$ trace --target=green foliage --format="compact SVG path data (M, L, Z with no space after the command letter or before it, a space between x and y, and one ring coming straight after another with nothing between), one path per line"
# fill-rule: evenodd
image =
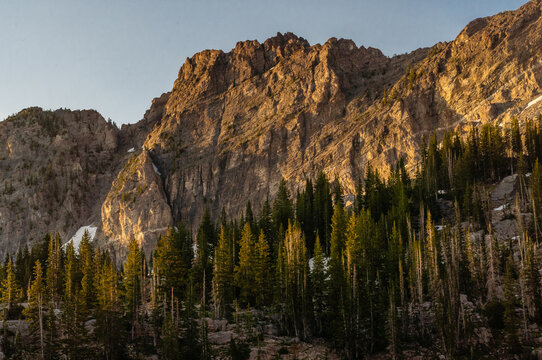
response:
M1 284L1 300L4 305L3 310L3 319L12 318L12 311L16 306L22 297L22 290L16 279L14 271L14 267L12 262L10 259L6 268L6 275L4 279Z
M16 358L23 352L31 358L140 358L157 355L166 359L196 359L217 356L210 342L207 318L213 308L215 318L234 318L239 332L225 351L232 358L248 358L252 346L263 339L263 326L274 321L283 334L309 341L320 337L343 358L356 359L385 355L400 359L405 348L422 346L431 358L443 354L451 359L491 352L492 357L522 353L536 334L532 325L542 321L539 242L542 235L542 176L538 159L542 152L541 119L520 124L515 118L505 133L498 126L484 125L463 136L453 132L423 138L416 175L410 177L403 158L397 162L386 179L371 165L358 178L353 206L343 203L344 190L336 179L331 186L324 172L300 185L293 202L289 189L293 186L281 180L276 198L256 205L249 202L240 220L223 211L216 224L206 208L195 236L182 223L159 238L155 252L147 255L134 239L129 243L127 256L121 265L102 249L95 249L87 232L83 237L78 254L72 244L62 247L59 235L48 235L31 248L21 248L14 257L8 256L0 270L5 319L18 319L21 315L22 289L27 289L28 307L22 313L29 323L29 333L21 339L5 330L2 343L4 353ZM518 171L517 210L507 215L517 223L518 236L505 240L495 237L488 190L506 175ZM477 331L492 331L488 345L480 345ZM411 84L420 75L411 69L408 75ZM240 305L256 311L239 312Z
M213 272L213 292L214 296L215 312L218 317L222 317L227 314L228 306L233 301L234 285L234 265L235 261L234 256L234 247L235 245L232 238L226 234L224 226L221 226L220 232L217 245L215 248Z
M179 358L180 350L180 344L179 333L173 322L172 318L168 315L164 321L162 326L160 346L160 355L162 359L169 360L174 360Z
M290 197L290 193L286 185L286 181L282 179L279 186L277 195L273 204L273 208L272 213L273 221L277 231L281 225L284 230L288 225L288 221L293 218L293 206Z
M160 294L159 298L167 297L172 293L176 299L184 299L184 294L188 285L189 271L193 260L192 240L191 235L183 223L179 223L176 229L168 229L166 235L160 237L158 241L153 264L154 271L156 275L156 287Z
M143 285L145 270L144 272L145 261L144 256L136 240L132 239L129 244L128 249L128 253L124 267L123 277L124 303L126 309L130 316L132 340L135 338L135 330L136 326L140 326L140 312L139 310L143 300Z
M216 231L211 219L210 211L207 207L204 212L200 226L198 230L196 241L197 249L196 262L194 272L195 270L196 283L199 288L203 304L206 305L210 297L208 295L210 292L212 281L212 266L211 257L214 251L214 246L216 242Z
M60 235L54 235L50 234L49 238L48 255L46 265L46 283L49 301L58 302L60 295L62 292L62 263L61 240Z
M232 337L230 341L229 346L228 353L232 360L246 360L250 358L250 347L248 343L244 342L239 342L237 341Z
M241 237L239 253L239 263L235 268L235 281L240 290L240 299L245 304L255 303L256 293L255 283L256 279L256 267L257 255L256 248L250 226L247 222L243 229Z

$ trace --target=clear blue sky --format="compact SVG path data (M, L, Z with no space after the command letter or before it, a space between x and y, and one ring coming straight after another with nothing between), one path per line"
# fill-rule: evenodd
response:
M86 1L62 0L0 0L0 120L28 106L40 106L46 109L65 107L73 109L95 109L119 124L135 122L142 118L153 97L170 90L180 67L186 58L203 49L212 48L230 51L239 40L254 39L262 41L278 32L290 31L307 39L311 44L324 42L331 37L352 38L357 45L378 47L387 55L402 53L443 41L452 40L471 19L520 7L526 0L361 0L355 1L285 0L207 1L130 0Z

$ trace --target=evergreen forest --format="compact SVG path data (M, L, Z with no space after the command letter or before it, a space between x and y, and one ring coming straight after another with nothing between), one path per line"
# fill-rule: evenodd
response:
M422 139L417 167L411 171L401 159L395 164L386 178L369 164L359 178L355 194L346 195L339 179L327 177L323 172L292 190L283 179L275 196L260 204L247 204L244 214L213 213L207 208L197 229L181 221L161 236L153 253L144 253L135 239L130 242L126 257L121 258L106 249L96 248L87 233L78 247L53 233L7 257L0 268L2 332L1 349L7 359L149 359L211 359L296 358L283 347L273 354L265 353L262 346L268 334L326 346L321 359L405 358L420 353L427 358L528 358L542 333L541 251L542 229L542 117L521 125L514 119L509 127L487 124L462 133L429 134ZM513 195L497 206L490 193L506 178L513 182ZM213 328L220 322L229 335L220 347L211 339ZM494 224L504 221L514 234L505 236Z

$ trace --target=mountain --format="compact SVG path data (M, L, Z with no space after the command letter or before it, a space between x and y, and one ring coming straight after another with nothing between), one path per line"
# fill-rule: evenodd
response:
M541 0L533 0L519 9L472 21L453 41L388 58L379 49L360 47L350 40L332 38L324 44L311 45L305 40L290 33L280 34L261 43L254 41L239 42L231 52L205 50L184 61L171 91L156 99L141 121L118 129L93 111L80 111L28 109L0 123L0 238L0 249L10 251L51 231L58 231L67 239L81 226L93 224L99 228L96 240L121 252L131 237L138 239L148 251L152 249L158 235L181 219L196 228L206 206L216 218L223 208L230 215L241 214L248 200L259 205L265 197L273 198L283 177L293 193L306 178L314 178L322 170L331 179L339 179L346 193L352 193L367 164L386 174L397 159L404 158L410 171L415 171L421 139L434 131L440 136L445 130L463 129L488 121L506 125L515 116L523 120L540 114L542 103L534 101L542 94L542 35Z
M95 111L70 111L66 110L44 111L39 108L28 108L0 123L0 245L2 252L13 252L26 243L38 240L50 231L60 231L63 236L74 234L81 223L99 222L99 212L100 206L115 175L115 169L121 165L117 156L118 138L115 126L105 121L102 116Z

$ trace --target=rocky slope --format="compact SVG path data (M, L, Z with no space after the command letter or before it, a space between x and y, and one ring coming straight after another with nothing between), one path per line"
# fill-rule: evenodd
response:
M49 231L57 231L64 237L71 236L81 224L100 223L99 208L115 175L117 142L117 130L114 125L108 123L96 111L77 111L59 110L52 112L36 108L28 108L0 123L0 253L16 251L20 245L40 239Z
M17 159L8 148L0 151L1 181L8 184L17 181L11 194L2 196L1 219L4 233L9 233L15 244L26 241L25 230L14 231L15 226L36 226L35 235L54 229L61 229L68 237L77 227L93 221L100 227L100 242L122 248L133 236L151 250L160 231L182 219L196 227L205 206L216 216L223 208L231 215L239 214L248 200L257 205L267 197L273 198L282 177L286 179L292 191L305 179L323 171L332 179L339 178L346 192L352 192L357 179L369 163L386 175L390 165L403 156L412 170L415 166L420 138L434 130L439 134L446 129L461 128L489 121L505 124L515 115L523 119L538 116L542 102L533 103L542 93L542 63L539 58L542 50L542 1L534 0L517 10L473 21L451 42L389 58L376 49L356 46L352 41L332 38L322 45L311 45L305 40L289 33L271 38L262 43L255 41L240 42L229 52L206 50L185 61L171 91L154 100L150 109L139 123L116 129L96 115L94 126L111 135L96 138L84 133L70 148L61 136L66 169L55 160L60 152L55 146L35 158L28 144L22 144L23 134L31 134L32 122L23 122L17 128L11 120L0 123L0 137L11 137L11 147L27 147ZM30 166L29 175L49 161L54 164L53 175L61 179L63 198L54 203L69 209L74 193L87 198L72 222L57 219L66 215L47 212L48 202L34 204L35 212L21 211L12 202L36 191L19 180L22 168L10 174L3 169ZM94 179L85 191L64 174L76 163L86 164L88 154L96 154L96 164L81 165L84 177ZM35 213L48 213L49 222L37 222ZM78 130L69 124L66 137L74 138ZM67 119L81 113L59 112ZM100 147L100 151L86 151L86 147ZM23 200L23 208L30 206L30 200ZM94 173L99 166L105 173Z

